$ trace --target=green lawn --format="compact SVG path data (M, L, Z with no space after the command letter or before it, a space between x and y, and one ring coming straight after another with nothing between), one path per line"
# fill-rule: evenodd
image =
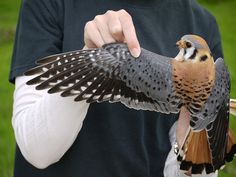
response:
M8 83L8 77L10 61L12 51L13 39L17 19L18 11L20 5L20 1L12 0L1 0L0 3L0 54L1 58L0 71L0 136L0 177L11 177L13 169L14 149L14 138L13 131L11 126L12 104L12 100L13 86ZM201 0L201 3L216 16L222 35L223 46L225 55L225 59L231 74L232 86L232 91L231 96L236 98L236 21L235 19L236 15L235 11L236 7L236 0ZM232 177L236 176L236 161L230 164L220 173L220 177ZM232 116L231 121L231 126L236 134L236 120Z

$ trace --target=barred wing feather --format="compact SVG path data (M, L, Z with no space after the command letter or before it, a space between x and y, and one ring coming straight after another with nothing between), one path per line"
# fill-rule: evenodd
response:
M166 113L177 113L181 104L180 99L175 96L174 88L172 84L171 58L158 55L144 49L142 49L140 57L134 59L130 54L126 44L117 43L105 44L102 48L85 50L81 50L55 55L44 58L36 62L40 65L26 72L25 75L33 75L37 74L37 76L28 82L29 85L37 85L36 89L49 89L48 92L51 93L61 92L61 96L71 96L76 95L75 101L85 100L89 103L94 102L101 102L105 101L116 102L120 102L131 108L138 109L156 111Z

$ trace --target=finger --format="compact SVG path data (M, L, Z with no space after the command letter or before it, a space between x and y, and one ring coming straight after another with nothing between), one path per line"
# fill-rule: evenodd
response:
M117 14L117 12L109 10L109 11L106 12L106 14L108 21L108 26L110 33L116 41L120 42L124 42L124 37L121 24L119 18Z
M103 40L101 35L94 21L90 21L86 23L84 30L84 40L85 44L88 48L97 47L101 47L106 43Z
M141 51L139 43L137 38L136 33L132 19L132 17L124 10L120 10L120 15L119 17L123 32L125 39L127 43L129 49L131 53L134 57L138 57L139 56Z
M97 15L94 19L94 21L102 38L105 43L110 43L115 42L115 40L111 34L108 27L107 21L108 21L105 15Z

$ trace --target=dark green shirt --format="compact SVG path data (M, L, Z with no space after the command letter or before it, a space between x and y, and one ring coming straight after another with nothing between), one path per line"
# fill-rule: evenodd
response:
M184 34L196 34L205 38L209 45L215 58L222 57L221 41L215 18L193 0L96 0L88 0L84 1L74 0L23 0L20 12L17 30L10 77L10 81L14 83L14 78L23 74L23 72L35 65L35 60L48 55L82 48L84 44L83 39L83 34L84 26L86 22L93 19L96 15L105 13L108 10L126 9L132 16L140 44L144 48L157 53L173 57L179 52L175 46L176 41ZM141 111L131 110L119 103L112 104L106 103L100 104L91 104L82 128L76 140L60 161L42 170L37 169L26 161L17 147L16 152L14 177L19 177L159 177L163 176L163 170L166 157L170 149L170 144L168 134L170 128L178 115L165 115L158 113L147 111Z

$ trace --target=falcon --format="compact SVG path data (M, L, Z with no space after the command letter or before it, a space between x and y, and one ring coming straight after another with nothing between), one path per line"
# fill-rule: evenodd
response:
M163 56L149 51L142 48L140 56L136 59L131 55L125 43L117 43L105 44L103 47L84 50L80 50L49 56L37 61L38 66L26 72L25 75L36 75L26 84L31 85L37 84L36 89L48 89L48 93L53 93L60 92L62 97L75 96L75 101L86 100L88 103L108 101L112 103L116 102L120 102L129 108L161 112L166 114L173 113L178 113L183 106L189 111L190 115L189 129L182 145L178 145L176 151L181 170L191 171L192 174L198 174L205 170L207 174L214 172L224 166L226 162L232 161L233 157L236 152L236 142L229 128L230 77L226 66L222 58L218 58L215 62L206 41L201 37L194 35L184 35L176 44L180 51L175 58Z

